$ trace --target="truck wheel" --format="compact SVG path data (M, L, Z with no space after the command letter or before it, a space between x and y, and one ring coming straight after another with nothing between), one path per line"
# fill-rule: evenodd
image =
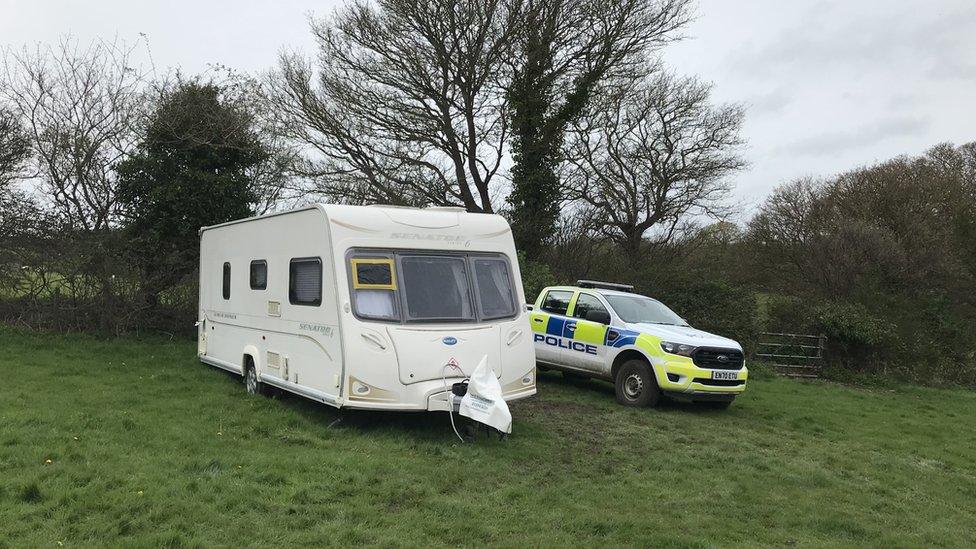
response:
M615 380L615 391L618 402L625 405L638 407L655 406L660 398L660 392L654 376L648 363L639 359L633 359L625 362L618 371Z
M245 364L245 368L244 379L245 389L248 394L265 394L263 384L259 380L254 366L252 361L248 360Z

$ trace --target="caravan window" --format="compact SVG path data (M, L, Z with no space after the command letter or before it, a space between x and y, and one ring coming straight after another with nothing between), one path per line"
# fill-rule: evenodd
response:
M263 260L255 260L250 263L250 288L253 290L265 290L267 287L267 262Z
M225 262L223 265L222 282L222 298L229 301L230 295L231 267L229 262Z
M517 311L516 294L511 275L508 262L501 258L476 258L472 260L478 303L482 318L487 319L494 319L507 317L515 315Z
M382 320L400 320L396 299L396 275L393 257L355 257L350 260L351 274L353 285L353 298L356 314L361 317Z
M519 309L514 273L508 259L502 255L447 253L437 254L421 251L399 251L375 249L354 249L347 253L348 268L353 311L358 318L396 322L465 322L513 317L518 315Z
M289 268L289 300L291 304L299 305L320 306L322 299L322 263L320 258L304 258L300 259L292 259Z
M467 264L464 257L428 256L416 255L414 256L400 256L399 264L403 283L403 298L407 320L475 320L468 282Z

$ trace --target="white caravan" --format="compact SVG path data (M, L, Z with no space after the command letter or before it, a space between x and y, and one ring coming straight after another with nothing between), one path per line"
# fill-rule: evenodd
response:
M243 376L249 393L273 386L337 407L382 410L448 410L449 385L472 372L486 354L508 401L536 394L535 355L512 233L506 221L497 215L470 214L459 208L410 208L383 206L316 205L304 208L201 228L198 354L201 361Z

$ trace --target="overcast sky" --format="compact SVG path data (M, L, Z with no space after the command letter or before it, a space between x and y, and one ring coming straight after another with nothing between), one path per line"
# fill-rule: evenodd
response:
M697 21L686 30L687 39L666 49L665 58L674 70L714 82L716 100L747 104L745 131L750 168L736 177L736 200L744 204L743 217L777 184L804 175L827 175L901 154L916 154L941 141L960 143L976 140L976 0L789 0L700 0ZM67 32L81 41L116 37L131 43L146 39L156 69L178 68L191 75L216 62L244 71L259 72L272 66L281 47L314 51L306 15L327 15L336 2L289 0L271 2L195 0L146 1L120 0L74 1L0 0L0 44L10 46L54 41Z

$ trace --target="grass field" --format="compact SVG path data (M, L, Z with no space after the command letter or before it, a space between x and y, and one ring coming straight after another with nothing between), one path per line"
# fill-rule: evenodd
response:
M530 546L584 544L663 546L845 546L974 546L976 537L976 392L896 386L877 390L777 379L758 379L727 413L674 404L658 409L628 409L616 405L609 384L565 382L558 374L542 374L539 397L513 405L514 434L506 441L480 439L464 446L455 439L444 414L344 413L297 398L248 397L236 378L196 362L193 342L156 340L99 340L83 336L39 335L0 327L0 546L214 546L306 544L325 545L480 545Z

